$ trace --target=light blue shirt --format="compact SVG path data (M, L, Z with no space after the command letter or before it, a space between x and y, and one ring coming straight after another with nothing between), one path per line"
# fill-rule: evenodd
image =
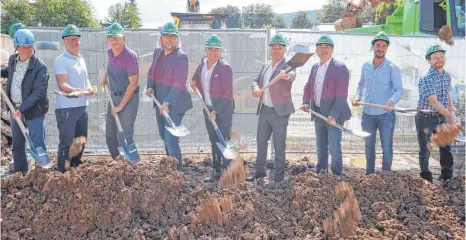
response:
M386 105L390 99L394 105L400 101L404 93L404 88L403 90L401 72L398 66L392 63L386 58L379 67L375 68L372 60L363 65L361 73L361 78L358 84L357 94L357 98L361 100L364 94L364 102L369 103L373 103L382 105ZM380 115L386 113L385 109L380 108L364 106L363 112L369 115Z
M55 79L54 85L56 90L60 91L57 83L56 75L65 74L67 75L67 81L70 86L74 88L79 88L84 90L92 86L87 86L88 73L87 72L86 64L83 58L79 54L77 57L72 55L65 50L64 53L58 56L55 61L53 67ZM82 96L79 98L69 98L62 96L56 95L56 109L69 108L79 107L86 106L86 96Z

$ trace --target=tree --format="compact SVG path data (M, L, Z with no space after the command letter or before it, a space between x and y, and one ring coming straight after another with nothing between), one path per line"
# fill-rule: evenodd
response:
M38 0L34 2L34 7L39 10L36 11L35 18L39 26L58 27L63 27L69 24L74 24L79 27L98 27L98 25L94 19L92 7L88 1L84 0Z
M376 10L375 23L378 24L385 24L386 20L386 17L390 15L395 11L397 7L403 4L403 0L397 0L397 1L391 4L383 2L380 4L379 5Z
M295 29L308 29L312 28L312 24L308 17L307 12L303 11L299 11L294 17L292 20L290 27L290 28Z
M328 3L323 6L322 15L318 16L319 21L323 23L333 23L339 19L343 18L343 14L346 10L348 0L329 0ZM376 22L376 10L371 7L366 5L363 9L357 16L357 22L360 23Z
M108 11L108 15L103 25L108 26L115 22L121 24L125 28L140 28L142 25L138 10L135 6L137 4L131 2L127 2L123 3L119 2L118 3L111 5Z
M257 4L252 4L245 7L244 10L243 14L244 22L244 27L248 27L253 29L257 28L261 28L265 25L272 25L274 24L275 14L271 5L267 4L259 3L255 3Z
M337 20L341 18L342 18L342 14L346 9L346 5L347 1L345 0L329 0L328 3L323 6L322 13L319 20L322 23L333 23Z
M28 26L34 25L34 17L36 10L28 1L21 0L19 1L10 0L2 1L1 32L6 34L8 33L8 29L11 24L20 22Z
M241 19L241 13L239 8L235 6L229 5L228 5L224 7L218 7L211 10L210 13L228 15L228 17L226 21L226 27L229 28L241 28L240 17Z
M276 14L274 19L274 23L273 24L276 29L283 29L289 27L286 24L284 19L283 16Z

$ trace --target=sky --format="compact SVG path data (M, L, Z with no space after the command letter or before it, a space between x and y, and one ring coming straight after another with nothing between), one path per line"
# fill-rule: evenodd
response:
M169 12L185 12L187 0L137 0L137 4L143 24L143 28L157 28L161 26L165 23L173 20ZM225 6L229 4L240 8L255 3L262 3L271 4L276 13L283 13L296 12L302 10L313 10L322 8L323 4L327 2L327 0L308 0L304 1L300 0L269 0L265 1L243 0L234 0L230 2L220 0L200 0L201 13L207 13L213 8ZM104 19L108 12L108 8L113 4L120 2L126 2L122 0L90 0L96 12L98 19Z

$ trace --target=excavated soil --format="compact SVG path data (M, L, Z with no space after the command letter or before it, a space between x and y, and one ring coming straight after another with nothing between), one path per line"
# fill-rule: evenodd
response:
M33 167L24 178L19 174L1 180L1 239L8 239L224 239L465 239L464 174L445 182L435 181L433 185L420 179L417 172L400 171L392 172L381 172L376 175L365 176L361 169L345 169L345 176L340 180L329 174L314 174L312 164L300 165L290 164L287 168L287 177L283 183L262 186L235 180L239 185L222 188L204 184L202 179L210 175L211 160L185 159L185 171L183 175L177 172L175 160L167 157L144 157L136 167L132 167L122 160L110 162L107 157L88 157L86 163L64 174L58 172ZM252 168L251 164L246 164L246 168Z

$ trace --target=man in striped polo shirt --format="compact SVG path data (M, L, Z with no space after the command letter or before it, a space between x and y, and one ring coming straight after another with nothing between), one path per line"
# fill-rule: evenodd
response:
M123 27L119 23L115 23L109 26L107 33L107 41L111 47L108 51L108 63L107 70L103 77L101 84L104 88L107 85L111 93L112 100L115 106L113 109L110 105L107 106L106 127L106 140L108 148L113 159L119 155L118 146L123 146L122 142L119 136L117 127L114 115L118 113L126 140L128 144L133 144L134 127L139 105L139 62L137 54L132 50L126 47L125 42L125 36Z

